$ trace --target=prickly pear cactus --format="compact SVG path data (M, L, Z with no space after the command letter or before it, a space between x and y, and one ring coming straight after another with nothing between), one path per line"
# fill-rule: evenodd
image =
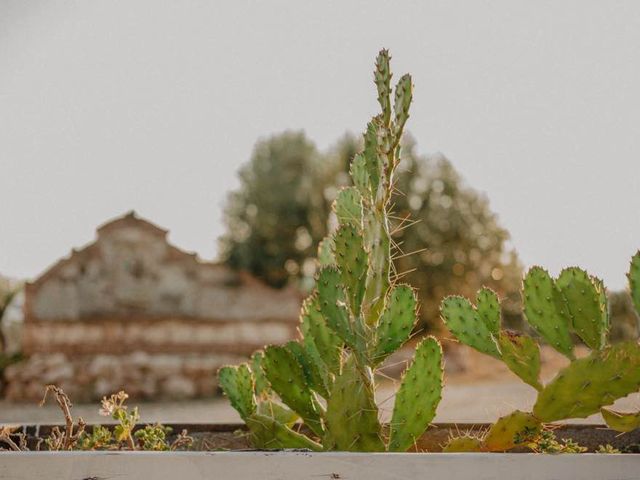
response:
M571 360L570 364L559 372L553 380L543 386L539 379L540 355L537 341L526 335L500 329L499 318L496 325L495 300L485 289L479 293L475 307L463 297L449 297L443 301L441 309L443 319L451 332L458 340L482 352L502 360L511 371L539 392L531 412L515 412L498 420L483 439L471 443L467 437L452 440L446 450L467 449L473 444L480 451L504 451L519 445L516 439L522 440L525 433L536 433L543 423L573 418L584 418L600 411L611 428L627 431L638 425L638 415L615 412L603 408L640 389L640 347L635 341L609 345L607 336L609 327L607 298L602 281L575 267L567 268L555 280L541 267L532 267L523 280L523 294L525 317L542 339ZM574 357L573 333L592 350L588 356L578 359ZM640 254L633 259L629 278L640 279Z
M631 263L629 271L627 275L629 283L629 288L630 292L636 312L640 317L640 250L633 257Z
M375 368L409 339L417 320L415 291L407 285L394 285L391 278L390 201L394 186L394 175L400 159L400 143L409 112L413 88L410 75L403 76L392 91L388 52L384 50L378 55L374 76L381 112L368 123L364 136L364 151L354 156L350 170L353 186L345 188L338 194L332 208L339 226L319 245L319 271L314 292L304 302L301 313L300 338L283 346L271 346L253 356L251 366L225 367L220 371L220 385L247 424L255 446L261 448L299 448L358 451L405 451L414 446L434 417L442 389L442 353L439 343L433 338L427 338L418 345L413 363L406 371L396 398L390 431L381 426L375 399ZM499 329L498 299L487 298L479 315L491 333ZM304 422L311 436L302 435L291 423L299 418Z

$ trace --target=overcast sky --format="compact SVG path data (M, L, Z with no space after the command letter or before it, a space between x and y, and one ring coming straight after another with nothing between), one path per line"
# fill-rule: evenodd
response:
M287 129L304 129L320 148L326 148L347 130L360 132L377 107L371 78L374 56L383 45L391 50L396 78L408 70L414 75L415 99L409 126L421 153L441 152L451 159L469 184L486 193L526 265L542 264L556 273L563 265L578 264L604 278L610 288L622 288L629 259L640 245L640 2L399 1L300 1L281 2L124 0L120 1L0 1L0 273L21 277L34 277L72 248L90 241L98 224L132 209L169 230L172 242L209 260L216 256L216 239L222 231L221 212L226 192L237 185L236 170L249 158L256 139Z

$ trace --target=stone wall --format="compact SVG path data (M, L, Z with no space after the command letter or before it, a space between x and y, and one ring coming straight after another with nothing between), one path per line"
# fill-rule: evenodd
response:
M96 241L64 258L25 288L24 319L21 338L27 360L6 369L5 396L11 400L34 399L41 395L44 384L53 383L60 385L77 399L92 400L124 387L133 397L154 398L177 398L213 395L215 388L215 372L222 364L239 362L256 349L270 343L284 343L295 335L301 298L295 290L273 290L246 273L234 271L223 265L200 261L196 256L172 246L167 240L167 231L130 213L98 228Z

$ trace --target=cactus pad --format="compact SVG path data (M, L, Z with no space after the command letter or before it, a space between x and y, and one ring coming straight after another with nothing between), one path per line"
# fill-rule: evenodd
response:
M373 357L373 363L381 363L387 356L395 351L407 341L411 333L416 321L416 313L417 303L414 290L407 285L397 285L391 292L377 327L376 335L377 341Z
M367 255L364 249L362 236L358 229L350 225L343 225L334 233L334 243L335 247L334 254L341 276L341 283L345 286L348 293L349 301L349 305L354 316L360 315L360 308L365 286L365 275L368 267L367 260Z
M608 311L602 307L599 288L602 284L599 280L591 278L585 271L575 267L571 267L563 270L555 283L565 299L570 318L573 331L592 349L599 350L605 346L607 337L608 325Z
M491 331L481 318L478 312L466 298L458 296L450 296L443 300L441 307L441 311L444 321L448 328L458 340L481 352L488 354L499 359L500 355L496 341Z
M405 124L409 117L409 108L412 100L413 88L412 80L410 75L406 74L401 77L396 86L395 91L394 107L395 123L396 129L394 133L396 137L400 137Z
M480 452L482 452L484 447L483 446L482 440L476 437L468 435L463 435L463 436L451 438L447 444L443 449L443 452L450 453Z
M390 57L387 50L383 48L379 53L376 59L376 67L374 73L374 80L377 88L378 96L378 101L381 107L385 124L388 124L391 115L390 94L391 93L390 82L392 75L390 71Z
M528 321L537 332L555 349L571 359L574 358L573 351L573 345L569 331L569 322L568 313L561 294L554 281L549 275L547 271L539 267L533 267L527 273L523 282L524 311Z
M269 395L270 387L269 383L264 373L262 366L264 355L262 351L256 351L251 357L251 370L254 380L254 390L257 397L264 397Z
M414 360L405 372L399 389L396 395L394 408L390 427L389 450L403 452L415 444L433 419L441 397L443 368L442 363L442 350L440 345L434 337L428 337L421 342L416 349Z
M601 409L601 413L608 427L619 432L630 432L640 427L640 412L632 413L627 413L619 412L603 408Z
M550 422L568 418L584 418L599 411L601 407L609 405L616 400L636 391L640 388L640 347L634 342L623 342L598 351L593 351L589 356L574 361L560 372L539 394L533 409L534 415L544 422Z
M229 399L233 407L237 410L241 417L245 420L256 411L256 405L254 395L254 380L251 372L249 368L245 363L238 366L224 366L218 371L219 383L223 391Z
M322 446L305 436L295 432L285 425L270 417L258 414L253 414L245 420L250 430L252 443L256 448L265 449L285 449L289 448L304 449L309 449L315 451L322 451Z
M329 450L356 451L382 451L385 447L381 437L381 426L378 419L378 412L371 383L357 368L355 360L352 355L345 363L341 374L337 376L327 401L326 417L326 427L327 433L324 440L325 448Z
M306 383L311 389L317 392L324 397L328 395L325 382L325 376L320 372L325 365L316 363L317 358L316 358L305 348L304 344L297 341L291 341L286 344L286 348L293 354L302 368Z
M638 251L632 258L629 271L627 275L629 283L629 287L631 296L636 312L640 317L640 251Z
M491 289L485 287L478 291L476 298L476 309L481 319L493 335L497 337L500 331L501 317L500 303L497 294Z
M539 380L540 368L540 353L538 345L531 337L511 331L506 330L501 332L498 338L498 342L502 356L502 360L507 366L513 372L525 382L538 390L543 390Z
M270 346L265 349L263 365L265 373L273 389L286 404L300 416L314 433L322 435L322 428L319 415L311 391L308 386L303 368L296 357L287 347L279 346Z
M267 399L258 403L257 409L257 413L274 419L276 421L284 425L291 427L300 418L297 414L291 410L277 403L271 399Z
M353 348L356 346L356 337L349 320L349 315L346 306L346 301L344 288L341 282L341 276L339 270L333 267L324 267L320 272L317 282L318 298L320 309L326 321L328 327L332 329L344 342Z
M363 198L370 198L371 194L369 176L367 169L366 159L362 153L359 153L354 156L350 169L350 175L353 180L354 184Z
M499 419L491 427L484 438L483 445L485 450L495 452L506 451L523 444L536 435L541 431L542 425L532 414L516 410L510 414Z
M334 203L333 207L340 225L350 225L357 229L362 228L362 196L356 187L346 187L339 192Z
M311 351L315 347L321 360L324 362L328 371L332 373L338 373L340 366L340 351L342 342L336 333L328 327L323 316L320 311L317 295L314 295L307 298L303 303L301 318L301 328L307 350Z
M321 267L328 266L335 266L335 258L334 253L335 246L333 241L333 237L329 236L320 241L318 248L318 263Z

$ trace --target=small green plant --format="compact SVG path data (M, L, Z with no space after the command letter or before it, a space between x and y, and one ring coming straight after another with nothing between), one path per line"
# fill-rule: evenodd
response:
M126 392L122 391L103 398L99 414L110 417L118 422L111 428L99 424L89 428L81 418L74 422L71 411L72 404L69 398L61 388L54 385L47 385L41 405L45 403L49 392L53 395L64 416L65 422L64 428L54 427L48 437L39 441L36 447L38 451L43 440L49 450L118 450L123 449L136 450L163 451L189 448L194 440L183 430L171 443L168 438L172 430L160 424L148 425L136 430L140 417L137 406L130 411L125 403L128 398ZM9 428L1 428L0 433L0 440L8 444L11 449L27 450L25 437L21 437L20 447L9 437L12 433Z
M411 287L395 283L390 232L390 202L394 186L394 174L400 158L400 143L412 99L412 81L408 74L399 79L392 102L390 59L387 50L382 50L377 58L374 76L381 112L369 122L364 137L364 150L352 159L350 174L354 185L339 192L333 207L338 226L336 231L323 240L319 248L320 270L316 280L316 288L303 304L299 339L282 346L270 346L254 355L250 363L222 368L219 373L219 384L248 427L254 447L267 449L306 448L313 450L380 451L405 451L413 446L434 417L442 390L442 350L436 339L429 336L418 344L413 362L406 371L396 396L393 414L388 432L381 424L374 395L376 387L374 372L381 362L408 340L416 323L416 294ZM296 425L299 419L306 428L303 434Z
M605 444L607 445L599 445L595 453L606 454L616 454L623 453L618 449L609 444Z
M556 454L559 453L583 453L587 451L586 447L580 445L572 439L564 439L560 442L558 441L554 432L548 429L543 429L535 438L527 443L527 445L532 451L540 453Z
M524 277L522 294L526 319L535 331L550 345L569 359L571 363L558 373L554 379L545 385L540 382L540 352L537 340L527 335L501 329L500 303L496 294L485 288L478 293L475 306L464 297L448 297L442 302L441 311L444 322L457 339L479 351L504 362L511 371L539 392L531 412L515 412L498 420L478 445L478 451L502 451L526 444L533 428L541 430L544 423L573 418L583 418L599 412L601 408L637 390L640 386L640 348L636 342L624 342L612 345L608 341L609 318L606 293L602 281L575 267L566 268L555 280L541 267L532 267ZM574 335L592 350L585 358L576 358L574 352ZM453 440L447 448L450 452L455 449L457 442ZM639 263L636 255L632 265Z

